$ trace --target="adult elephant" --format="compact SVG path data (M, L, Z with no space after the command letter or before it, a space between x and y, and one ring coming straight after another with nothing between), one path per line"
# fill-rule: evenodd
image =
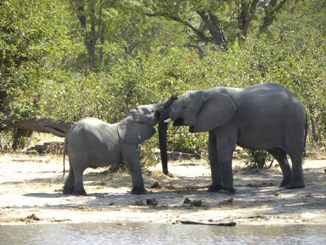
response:
M190 132L209 132L209 141L208 145L209 159L211 167L212 182L207 191L214 192L223 189L231 193L235 192L233 187L232 154L235 149L236 145L251 149L264 149L274 156L279 163L284 177L280 185L289 188L301 188L305 186L302 167L302 161L307 132L307 117L304 105L288 90L279 85L270 83L263 83L245 89L220 87L209 89L184 93L175 101L166 113L166 117L172 118L175 126L185 125L190 127ZM168 173L167 162L163 162L164 173ZM287 160L287 154L291 157L292 169ZM166 139L161 139L161 144L163 148L166 143Z
M86 195L83 183L83 173L85 169L89 167L93 168L110 165L115 163L124 162L130 171L132 179L132 194L146 194L143 181L139 157L138 145L151 137L155 132L154 126L159 120L161 111L166 110L176 98L172 96L169 100L163 103L139 106L135 109L131 111L129 115L118 123L109 124L95 118L86 118L79 121L74 124L67 133L65 139L65 153L68 152L70 168L69 173L64 186L63 193L65 194Z

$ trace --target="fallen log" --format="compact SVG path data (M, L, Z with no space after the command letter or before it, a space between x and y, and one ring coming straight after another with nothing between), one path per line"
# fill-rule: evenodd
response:
M214 223L207 223L203 222L187 221L183 221L180 220L176 222L178 223L190 225L198 225L215 226L230 226L228 227L236 226L236 222L230 222Z
M35 132L50 133L60 137L64 137L66 132L68 131L72 124L71 122L58 121L48 118L35 117L33 118L25 119L20 121L16 121L8 119L8 118L1 121L0 122L0 131L2 131L14 128L24 130L31 132Z

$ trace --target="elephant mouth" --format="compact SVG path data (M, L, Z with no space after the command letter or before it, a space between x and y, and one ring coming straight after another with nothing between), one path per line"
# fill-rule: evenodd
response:
M194 133L194 126L190 126L189 128L189 132L192 133Z
M184 125L184 122L183 118L177 118L174 122L173 126L180 126Z

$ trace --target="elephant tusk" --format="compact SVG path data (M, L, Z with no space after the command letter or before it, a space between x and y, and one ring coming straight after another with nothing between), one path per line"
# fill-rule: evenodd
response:
M171 120L171 118L167 118L169 119L165 119L164 122L165 123L169 123Z

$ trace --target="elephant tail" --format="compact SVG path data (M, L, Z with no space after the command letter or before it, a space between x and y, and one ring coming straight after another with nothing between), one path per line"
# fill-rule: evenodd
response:
M63 151L63 174L62 178L64 178L65 174L65 157L67 150L67 137L65 137Z
M308 122L308 117L306 112L305 128L304 139L303 152L303 156L306 156L306 145L308 130L309 129Z

